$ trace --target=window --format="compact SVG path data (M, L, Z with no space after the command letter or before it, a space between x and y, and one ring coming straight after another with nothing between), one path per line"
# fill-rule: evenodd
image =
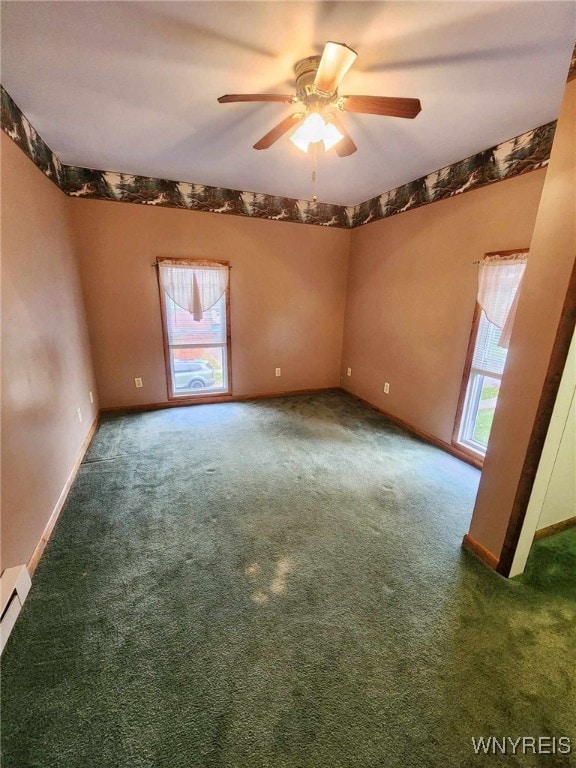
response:
M170 259L158 259L158 265L169 399L230 394L230 372L229 294L228 279L229 267L228 262Z
M507 356L507 348L526 259L526 250L522 250L487 255L480 263L479 288L457 414L454 436L454 441L461 447L483 457L486 451Z

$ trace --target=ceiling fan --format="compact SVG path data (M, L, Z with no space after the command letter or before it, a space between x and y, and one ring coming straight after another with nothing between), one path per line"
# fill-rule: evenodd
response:
M322 141L326 151L333 146L340 157L351 155L358 149L339 117L342 112L349 112L407 118L414 118L421 110L420 100L413 98L407 98L349 95L340 97L337 88L357 57L357 53L345 44L328 41L321 56L311 56L297 62L294 68L296 76L296 95L268 94L232 94L219 97L219 103L242 102L278 102L298 105L300 109L277 124L254 145L255 150L267 149L285 134L296 128L290 140L306 153L310 146Z

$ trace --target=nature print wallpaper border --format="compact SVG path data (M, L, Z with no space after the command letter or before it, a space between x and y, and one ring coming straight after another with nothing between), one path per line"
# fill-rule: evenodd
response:
M151 205L332 227L353 228L475 189L546 166L549 159L557 121L539 127L354 206L343 206L192 183L65 165L47 145L4 88L0 86L2 129L43 172L69 196Z
M472 189L477 189L486 185L544 167L548 164L557 121L553 121L474 155L356 205L347 209L347 217L352 228L445 199Z
M347 227L345 209L341 206L238 190L108 171L101 171L66 165L62 186L63 191L70 196L102 199L164 207L170 207L216 213L326 226Z
M567 83L576 78L576 44L573 50L571 59L568 72Z
M60 160L41 137L4 88L0 84L1 126L4 131L20 148L45 175L61 188L64 167Z
M244 216L309 224L345 228L349 227L344 206L216 187L199 184L65 165L47 145L5 89L0 85L2 128L5 132L35 164L46 175L68 196L98 199Z

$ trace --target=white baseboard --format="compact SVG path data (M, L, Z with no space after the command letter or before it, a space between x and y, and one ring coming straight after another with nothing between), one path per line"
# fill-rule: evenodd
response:
M31 579L26 565L21 565L4 570L0 579L1 612L0 631L0 653L2 653L25 600L31 587Z

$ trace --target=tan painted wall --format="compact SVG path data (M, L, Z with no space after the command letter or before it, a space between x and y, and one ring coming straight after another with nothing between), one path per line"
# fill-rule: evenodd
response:
M470 530L471 536L496 555L501 552L555 338L560 316L576 255L575 205L576 201L576 142L574 134L576 119L576 79L567 85L533 234L530 252L509 349L507 363Z
M472 263L489 251L529 246L545 174L540 170L389 218L353 231L350 261L342 365L342 383L345 388L411 425L447 443L451 440L477 291L477 267ZM390 395L383 394L383 383L390 382ZM350 378L345 374L348 366L353 370Z
M28 561L54 508L96 414L97 404L89 403L89 390L95 390L82 297L68 213L68 199L32 163L11 140L2 133L2 346L2 569ZM79 423L76 410L81 407L84 421Z
M350 231L221 215L98 201L69 200L78 241L83 287L102 407L126 406L167 401L167 390L156 270L151 267L158 256L228 259L231 263L231 311L233 392L238 395L338 386L339 377ZM143 378L143 389L135 389L134 376ZM281 378L274 377L275 366L283 369Z

